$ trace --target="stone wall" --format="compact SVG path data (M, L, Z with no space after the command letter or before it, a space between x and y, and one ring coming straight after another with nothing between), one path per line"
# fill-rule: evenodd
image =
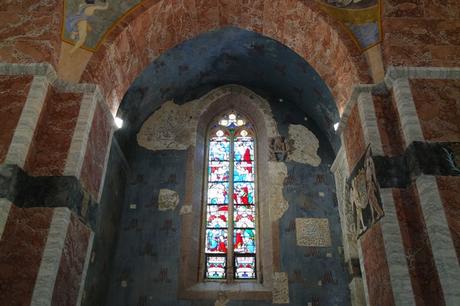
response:
M460 43L458 35L458 27L460 19L460 9L457 2L453 0L445 1L438 1L430 0L426 1L408 0L403 1L395 0L383 0L383 9L382 24L384 36L382 49L385 66L413 66L420 67L424 66L443 67L457 67L460 59L460 52L459 54Z
M91 59L81 79L85 82L96 83L102 87L111 111L115 113L125 92L136 76L152 61L161 54L185 40L205 32L228 26L232 26L252 30L281 42L294 50L315 68L334 94L339 110L342 109L351 91L352 85L361 82L365 83L370 80L365 59L360 53L358 48L335 20L318 9L314 2L290 1L280 1L276 4L271 1L254 1L235 4L208 1L193 3L182 1L174 4L169 0L165 0L157 3L149 3L141 10L137 10L126 18L126 26L115 29Z
M127 146L131 170L126 187L121 228L106 305L140 304L171 305L214 305L216 292L208 292L207 298L195 296L192 300L180 299L182 287L179 285L182 277L197 279L197 274L187 275L188 268L181 265L189 253L180 243L183 227L189 226L184 217L197 216L189 231L197 234L190 237L192 243L198 246L200 241L199 228L202 206L201 197L194 195L187 197L190 190L202 190L201 170L192 168L190 161L192 147L188 150L171 149L155 150L142 147L136 142ZM287 294L273 296L273 302L283 302L288 298L291 305L302 305L312 303L350 305L348 287L349 277L344 265L340 223L334 193L334 183L328 168L332 161L333 153L324 136L313 126L305 122L301 112L289 105L277 105L276 100L272 99L270 105L276 113L275 132L291 140L289 125L300 125L311 133L310 139L318 138L318 157L305 161L269 162L285 167L286 178L281 177L281 193L270 210L276 210L283 200L288 204L274 221L269 220L278 243L273 245L279 255L273 257L273 270L287 276L282 285L289 287ZM159 193L164 189L175 191L179 197L179 205L173 209L162 210L159 203ZM302 228L297 231L297 224L304 220L321 220L312 224L326 224L315 229L317 240L305 239ZM266 305L270 301L254 301L243 289L236 298L232 297L229 305ZM296 137L299 150L309 145ZM217 96L222 91L217 90L208 94ZM269 205L273 199L266 203L261 201L258 205ZM260 147L260 151L268 153L268 148ZM188 102L201 105L199 101ZM192 264L198 265L195 257ZM156 141L154 136L150 141ZM161 107L157 112L162 113ZM180 140L177 145L184 143ZM265 182L266 178L259 178Z
M60 36L62 15L63 11L63 1L53 0L36 1L32 0L23 1L5 0L0 5L0 62L17 63L49 63L56 67L59 59L61 42Z
M76 215L66 208L20 208L4 199L0 200L1 217L5 220L0 243L0 265L3 272L0 276L0 286L2 290L0 301L5 305L13 303L23 305L76 305L81 293L84 267L88 258L87 254L91 248L92 240L92 231L80 221Z

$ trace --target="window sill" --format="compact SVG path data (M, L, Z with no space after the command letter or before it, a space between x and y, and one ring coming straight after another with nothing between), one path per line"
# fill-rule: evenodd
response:
M195 285L184 291L181 297L185 299L217 299L218 293L223 292L229 300L272 300L272 290L259 283L253 282L236 282L231 284L215 282L203 282Z

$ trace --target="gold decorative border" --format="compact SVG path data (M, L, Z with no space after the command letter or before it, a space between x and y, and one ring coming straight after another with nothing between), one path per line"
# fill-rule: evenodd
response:
M383 41L382 20L383 5L382 0L378 0L377 4L367 8L355 9L339 8L325 3L320 0L316 0L316 1L324 12L337 20L342 27L349 35L357 47L359 48L360 52L364 52L379 44ZM380 39L375 43L365 48L362 48L354 33L346 26L345 22L349 22L357 24L367 23L368 22L377 21ZM145 0L141 0L138 4L135 5L114 21L110 27L104 32L94 48L84 46L79 47L90 52L95 52L105 40L109 33L130 14L140 7ZM61 22L61 40L74 46L75 42L65 38L66 0L64 0L63 11Z
M332 17L337 20L344 30L349 34L355 45L359 48L360 52L364 52L370 49L379 44L383 41L382 21L383 5L383 0L378 0L378 3L370 7L357 9L343 8L336 7L325 3L320 0L316 0L322 10L328 15ZM378 26L379 34L379 40L373 44L367 47L363 48L355 35L345 23L346 22L357 24L361 24L371 22L373 22L376 21Z

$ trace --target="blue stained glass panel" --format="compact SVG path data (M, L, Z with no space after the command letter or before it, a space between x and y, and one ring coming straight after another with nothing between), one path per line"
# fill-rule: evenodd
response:
M235 141L234 144L234 148L235 160L240 161L244 161L249 162L254 160L254 142L250 141Z
M244 182L245 183L237 182L235 183L234 184L234 189L233 200L235 204L254 204L254 183L250 183Z
M253 205L235 205L234 212L234 227L237 228L255 228L255 206Z
M225 279L226 277L226 257L224 256L207 256L206 261L206 278L211 279Z
M229 160L230 150L230 143L226 141L212 141L210 142L209 151L209 160L220 161L226 160L228 161Z
M207 229L206 232L206 243L205 252L208 253L218 253L225 254L227 251L227 230L217 229Z
M228 205L208 205L207 210L207 227L210 228L227 228L228 226L227 219L228 221Z
M217 181L228 181L229 177L229 162L221 161L210 161L209 164L208 170L209 176L209 180L210 182Z
M234 230L234 250L236 253L249 254L254 254L256 253L255 232L256 234L255 229L238 229Z
M254 162L250 161L251 162L235 162L234 165L234 182L254 181Z
M227 183L215 183L209 182L208 185L208 204L228 204L228 194L229 184Z
M255 270L256 271L255 257L237 256L235 258L235 278L240 279L254 279L256 276Z

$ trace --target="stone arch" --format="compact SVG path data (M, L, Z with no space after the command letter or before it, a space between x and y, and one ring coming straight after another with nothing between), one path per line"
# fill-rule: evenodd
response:
M288 1L251 1L247 3L235 3L223 4L217 1L179 1L173 4L172 0L148 1L118 24L90 60L82 76L81 81L99 84L103 90L112 113L116 113L122 97L132 82L147 65L168 49L199 34L229 26L237 27L253 31L278 41L292 49L308 62L319 74L331 90L341 113L354 85L369 82L370 78L366 61L356 46L342 27L329 16L322 12L312 0L307 2L298 0Z

